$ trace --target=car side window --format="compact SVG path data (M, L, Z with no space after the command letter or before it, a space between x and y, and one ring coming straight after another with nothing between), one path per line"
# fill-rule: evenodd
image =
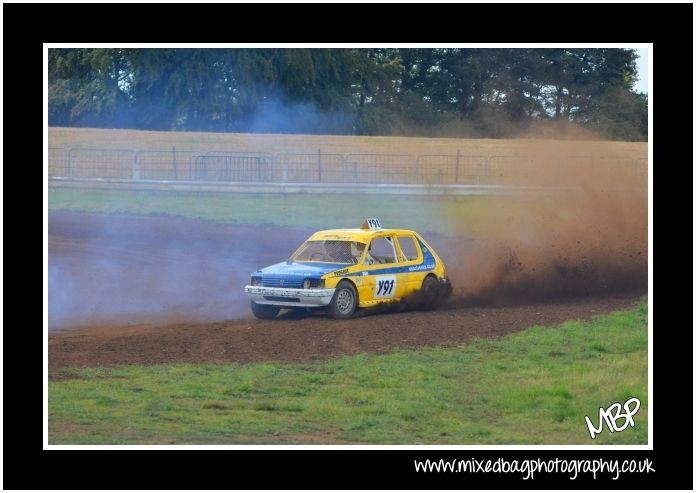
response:
M365 263L369 265L376 264L387 264L396 262L396 252L394 246L394 242L392 237L380 237L372 239L365 259Z
M410 236L398 236L397 238L402 252L405 257L404 261L412 261L418 259L418 251L416 243L414 238Z

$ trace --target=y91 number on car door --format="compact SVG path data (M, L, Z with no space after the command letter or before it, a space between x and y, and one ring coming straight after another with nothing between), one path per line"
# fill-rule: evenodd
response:
M388 298L393 297L396 291L396 276L377 276L375 280L375 298Z

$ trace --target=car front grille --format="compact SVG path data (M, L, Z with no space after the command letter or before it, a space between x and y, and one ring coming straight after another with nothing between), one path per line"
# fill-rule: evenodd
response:
M291 279L275 277L266 277L264 276L262 281L264 287L278 287L292 289L297 289L302 288L304 279Z

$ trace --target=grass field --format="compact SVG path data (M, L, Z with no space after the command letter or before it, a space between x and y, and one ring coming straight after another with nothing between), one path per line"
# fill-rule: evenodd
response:
M357 227L364 217L379 217L385 227L398 227L442 234L463 233L474 236L481 235L513 215L526 198L507 196L437 197L360 195L339 195L329 196L310 194L208 194L173 192L90 190L73 189L48 189L48 210L66 210L99 213L167 214L190 218L240 224L272 224L297 228L319 229L345 227ZM558 206L548 208L558 213Z
M349 154L353 153L406 154L418 155L435 154L456 154L458 150L462 154L487 156L504 155L519 155L541 147L546 148L559 142L534 139L465 139L376 136L297 135L291 134L250 134L183 132L166 132L107 129L48 127L48 147L70 148L81 147L119 149L148 149L171 150L172 146L189 150L231 150L244 152L299 153L314 153L320 149L324 153ZM647 157L647 142L604 142L594 145L598 153L636 157Z
M395 352L384 355L361 355L304 364L194 365L131 366L112 369L65 369L61 380L49 382L49 444L197 443L277 444L288 443L484 444L647 444L647 305L641 302L633 310L610 313L586 322L570 321L557 328L535 327L499 340L477 340L467 345ZM637 396L642 404L634 425L619 433L604 432L591 441L583 416L588 415L596 425L598 409Z

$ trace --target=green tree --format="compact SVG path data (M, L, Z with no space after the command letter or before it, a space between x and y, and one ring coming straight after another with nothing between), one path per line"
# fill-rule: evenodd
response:
M94 125L100 123L112 124L116 115L129 103L124 87L128 84L131 71L121 49L50 49L48 53L48 85L49 125Z
M299 114L295 131L501 137L511 135L535 121L549 119L580 124L615 138L646 138L647 98L631 90L636 78L636 50L600 48L554 48L542 49L484 48L264 49L49 49L49 124L175 130L254 131L253 122L271 106L292 115L295 111L324 118L305 128Z

